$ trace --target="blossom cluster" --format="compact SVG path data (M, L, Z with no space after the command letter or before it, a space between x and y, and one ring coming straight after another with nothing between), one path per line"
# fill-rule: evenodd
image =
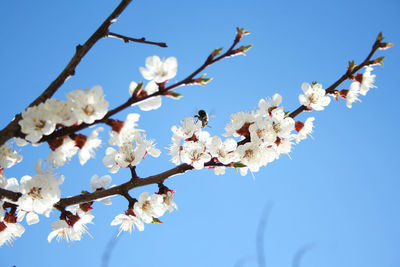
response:
M247 175L249 170L253 173L277 159L283 154L289 154L294 146L312 134L315 117L309 117L303 122L294 120L282 105L282 95L276 94L271 98L259 100L257 108L251 111L242 111L232 114L225 128L224 140L217 136L212 136L205 129L208 123L199 116L184 118L180 126L173 126L169 153L172 157L171 161L177 165L183 163L189 164L195 169L212 168L216 175L224 174L228 166L240 170L241 175ZM140 115L135 113L129 113L124 121L104 118L109 110L101 86L96 86L91 89L83 90L75 90L67 94L67 102L53 98L23 111L19 124L26 139L15 138L15 143L20 146L30 142L35 145L41 141L44 136L49 135L58 129L84 124L94 124L99 120L110 126L108 144L103 161L110 173L116 173L122 168L131 168L134 174L134 168L148 155L158 157L161 153L152 140L147 140L145 131L137 128ZM0 188L21 194L17 201L0 199L0 247L5 243L12 244L13 240L23 234L26 229L19 223L25 219L28 225L38 223L40 214L48 217L54 206L61 198L60 185L64 182L64 177L56 178L51 169L42 169L40 159L35 167L37 174L33 176L25 175L19 180L5 177L4 170L20 162L23 158L6 143L0 147ZM145 223L161 223L159 218L167 212L178 208L174 200L174 191L160 185L160 191L150 196L147 191L140 194L138 200L125 196L129 201L129 206L126 212L115 217L110 225L121 225L118 235L123 231L133 232L134 227L143 232ZM167 93L163 91L168 80L176 76L177 70L177 60L173 56L162 61L157 55L146 59L146 68L140 67L140 73L150 82L144 87L132 81L129 88L130 95L138 100L139 109L146 111L159 108L161 104L161 96ZM375 75L370 74L374 68L367 66L364 73L349 77L353 80L348 89L328 93L318 82L301 84L302 92L297 99L306 111L314 110L319 111L328 106L332 97L346 99L346 104L350 109L355 101L360 101L359 96L366 95L371 88L375 88ZM73 133L47 141L51 149L46 161L54 168L62 166L77 154L82 165L95 155L95 151L102 143L100 134L104 129L100 127L95 129L87 136L80 133ZM83 234L88 233L86 225L92 222L94 216L91 212L93 201L62 208L60 219L52 224L52 231L48 236L48 242L55 238L70 241L81 240ZM111 185L111 176L105 175L101 177L94 174L89 184L92 191L106 190ZM105 197L97 200L107 205L111 204L111 198Z
M118 236L123 231L129 231L130 234L135 227L140 231L144 231L144 223L162 223L158 218L164 215L166 211L172 212L172 211L177 209L177 206L174 200L174 191L167 189L163 192L159 192L150 196L148 192L144 192L139 195L138 201L123 214L117 215L111 223L111 225L120 225Z
M147 137L143 134L144 130L135 129L136 123L139 119L139 114L132 113L127 116L125 122L119 121L111 121L112 129L109 134L110 135L109 144L116 146L118 148L110 147L106 148L106 154L102 161L104 165L109 168L109 173L114 173L118 172L120 168L124 168L133 167L139 164L148 154L154 157L158 157L161 153L160 149L155 148L153 141L144 139Z
M30 107L22 112L22 118L19 122L22 132L26 134L25 139L31 143L35 143L39 142L43 135L49 135L56 129L60 127L66 127L83 123L91 124L95 121L103 118L107 112L109 104L104 98L103 89L99 86L92 87L94 88L83 90L74 90L67 94L67 101L51 98L36 106Z
M229 138L223 141L217 136L211 137L209 133L204 130L204 125L201 121L191 117L184 118L180 126L173 126L171 130L173 134L171 139L172 143L169 148L169 153L172 157L171 161L176 164L185 163L196 169L201 169L205 167L213 168L216 175L224 174L226 167L240 168L240 173L245 176L248 171L257 172L261 166L265 166L269 163L279 158L281 154L290 154L292 146L307 138L312 133L315 117L309 117L303 122L294 120L281 104L282 98L279 94L275 94L271 99L261 99L258 104L258 108L250 112L238 112L231 115L229 122L226 126L224 136ZM304 82L301 86L303 93L299 95L300 104L306 107L308 111L314 110L321 111L332 101L330 97L336 94L327 94L321 84L315 82L311 84ZM347 106L351 108L351 104L358 99L358 94L365 94L373 85L375 75L371 75L372 67L366 67L365 73L357 75L349 90L341 90L340 95L346 99Z
M147 58L145 64L146 68L140 67L139 69L143 77L147 80L149 80L148 84L143 88L138 84L134 81L132 81L129 87L129 94L133 96L140 98L138 99L147 98L139 102L139 108L144 111L154 110L159 108L161 105L161 95L145 98L163 89L166 82L176 76L177 70L177 59L174 57L170 57L163 61L157 56L152 56Z
M296 123L292 118L288 116L281 104L282 98L279 94L275 94L271 99L261 99L258 104L258 109L251 112L239 112L231 115L230 121L225 128L226 131L224 135L227 139L222 141L220 137L216 136L211 137L209 133L203 129L201 121L197 121L193 118L185 118L180 127L174 126L171 129L173 133L172 140L173 144L169 148L173 163L178 164L182 162L192 165L196 169L201 169L205 167L214 168L215 174L225 174L225 167L231 167L240 168L241 175L246 175L248 170L252 172L257 172L261 166L264 166L276 159L283 153L288 154L294 141L298 142L306 138L307 134L311 133L313 125L313 118L309 118L301 127L295 127ZM297 134L293 133L297 129Z
M361 95L366 96L367 92L372 88L377 88L374 84L376 75L372 75L371 72L374 69L373 68L369 66L365 67L365 72L362 74L358 74L352 79L354 80L351 84L349 88L350 89L344 89L336 93L340 96L340 97L346 99L346 105L348 108L352 108L352 103L356 101L360 102L362 101L358 98L360 94Z
M22 235L24 228L19 223L25 218L28 225L34 224L39 222L39 213L48 217L53 207L53 205L59 201L61 197L61 191L59 187L63 182L64 178L63 176L57 179L50 169L44 170L41 166L41 161L39 160L35 167L37 174L33 176L23 176L20 180L20 184L16 178L6 178L3 172L0 172L0 187L17 193L21 193L21 195L15 203L9 200L6 202L0 200L0 246L5 243L11 243L13 239Z

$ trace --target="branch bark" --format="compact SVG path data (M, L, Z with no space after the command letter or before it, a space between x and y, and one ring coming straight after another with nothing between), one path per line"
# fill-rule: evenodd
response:
M62 128L53 132L53 133L47 136L43 136L39 142L46 142L54 139L55 138L66 136L75 133L88 127L94 125L101 123L106 123L110 118L112 116L125 109L146 99L156 96L163 95L167 92L181 86L187 85L196 83L193 78L206 68L223 59L239 54L234 48L240 42L240 38L236 37L228 50L223 54L217 57L213 57L209 56L206 60L201 66L188 76L182 80L168 87L162 89L152 94L145 97L139 99L134 96L130 98L124 103L117 107L113 109L108 111L106 115L101 119L97 120L90 124L83 123L79 125L68 127Z
M90 37L83 45L79 45L76 47L76 51L74 55L71 59L68 64L55 80L43 91L41 95L36 98L28 107L35 106L45 101L53 95L69 77L75 75L75 69L82 59L93 46L96 42L107 35L109 28L113 22L115 22L120 15L130 3L133 0L122 0L115 10L109 16L101 25ZM4 144L9 139L16 136L19 137L23 136L21 132L20 127L18 123L22 117L20 112L15 117L7 126L0 131L0 146Z
M381 41L378 37L374 44L373 43L372 49L368 56L366 58L361 64L357 66L351 71L347 71L345 74L329 87L325 90L326 94L330 94L334 92L337 87L342 83L354 75L354 74L365 66L367 66L371 64L371 59L375 52L379 49ZM295 118L297 116L302 113L302 112L307 110L307 107L302 105L295 110L289 114L289 117Z
M133 42L142 43L146 44L155 45L161 47L167 47L167 44L163 42L157 42L149 41L147 40L143 37L139 39L130 37L115 33L111 32L108 32L107 36L110 37L122 40L126 43Z

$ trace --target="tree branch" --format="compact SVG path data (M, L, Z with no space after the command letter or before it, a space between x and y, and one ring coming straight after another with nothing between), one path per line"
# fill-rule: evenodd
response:
M122 40L126 43L133 42L149 44L154 45L161 47L167 47L167 44L163 42L158 42L148 41L143 37L139 39L126 36L111 32L108 32L107 37L115 38L118 39Z
M10 200L15 202L18 201L19 197L21 197L23 193L15 192L1 188L0 189L0 199L1 201L4 197Z
M184 173L189 170L193 169L193 167L187 164L182 164L162 173L144 178L131 179L131 180L118 186L113 187L105 190L96 191L92 193L88 193L82 194L76 196L65 198L60 199L60 201L54 205L57 209L66 207L72 205L86 202L93 201L97 199L111 196L116 195L121 195L125 197L126 193L131 189L147 185L154 184L158 184L175 175Z
M372 49L368 56L366 58L362 63L351 70L349 72L349 70L339 79L333 84L325 90L326 94L330 94L334 92L337 87L342 83L351 77L358 71L365 66L371 65L373 62L370 61L375 52L380 48L381 40L380 38L379 40L379 35L372 47ZM289 117L295 118L297 116L307 109L307 107L302 105L295 110L289 114Z
M129 5L132 0L122 0L120 4L117 7L111 14L91 36L83 45L79 45L76 47L76 51L74 55L71 59L68 64L55 80L43 91L41 95L36 98L28 107L35 106L45 101L53 95L70 76L74 75L76 67L87 53L93 46L96 42L107 35L108 30L112 23L116 21L119 16L125 9ZM21 113L16 115L14 119L4 128L0 132L0 146L3 145L6 141L15 136L21 136L20 127L18 123L22 118Z
M66 136L72 134L96 124L102 123L106 123L110 118L112 116L125 109L146 99L156 96L163 95L167 92L178 87L191 84L194 84L195 80L193 80L194 77L206 68L223 59L240 54L240 52L234 49L236 45L241 41L237 34L230 48L223 54L217 57L211 56L212 54L208 57L204 63L196 70L188 76L182 80L172 85L140 99L133 96L124 103L117 107L113 109L108 111L106 115L101 119L97 120L90 124L84 123L74 126L62 128L53 132L53 133L47 136L43 136L39 142L46 142L51 140L55 138Z

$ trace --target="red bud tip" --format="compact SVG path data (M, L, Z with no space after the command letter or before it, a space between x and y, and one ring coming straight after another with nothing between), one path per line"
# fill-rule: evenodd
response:
M83 149L81 148L85 145L87 138L88 137L82 134L78 134L75 138L74 140L75 142L75 147L76 145L79 149Z
M304 123L303 123L299 121L298 120L295 124L295 130L298 132L300 132L304 126Z

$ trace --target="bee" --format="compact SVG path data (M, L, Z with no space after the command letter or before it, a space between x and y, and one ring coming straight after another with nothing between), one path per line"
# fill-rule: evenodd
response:
M202 110L199 110L198 113L199 114L194 116L196 119L197 117L197 121L201 121L202 123L202 128L206 127L208 125L209 117L206 111Z

